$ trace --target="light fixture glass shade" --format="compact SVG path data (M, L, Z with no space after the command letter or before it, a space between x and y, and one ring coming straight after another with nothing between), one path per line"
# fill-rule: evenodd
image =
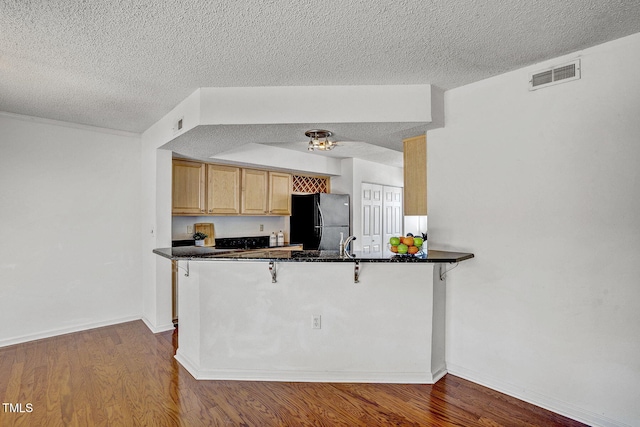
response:
M325 151L331 150L336 147L336 143L328 139L332 134L332 132L325 130L315 129L305 132L305 135L310 138L308 146L308 151L312 151L316 150Z

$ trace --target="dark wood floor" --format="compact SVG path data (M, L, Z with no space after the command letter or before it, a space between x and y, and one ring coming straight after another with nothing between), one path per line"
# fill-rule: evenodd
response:
M451 375L447 375L435 385L301 383L223 381L196 381L174 359L177 335L174 331L153 335L140 320L127 323L0 348L0 426L191 426L214 425L245 426L575 426L582 424Z

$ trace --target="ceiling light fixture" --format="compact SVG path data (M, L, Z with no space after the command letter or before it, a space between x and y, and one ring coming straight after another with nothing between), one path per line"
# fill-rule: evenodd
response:
M331 150L337 146L337 143L329 140L328 138L332 136L332 132L326 130L318 129L314 129L305 132L305 135L310 138L308 146L308 151L312 151L316 150L325 151Z

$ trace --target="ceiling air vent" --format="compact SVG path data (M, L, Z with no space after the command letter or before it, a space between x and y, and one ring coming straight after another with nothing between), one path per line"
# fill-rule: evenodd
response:
M554 67L531 74L529 81L529 90L534 90L560 83L562 83L580 79L580 60L578 59L569 63Z

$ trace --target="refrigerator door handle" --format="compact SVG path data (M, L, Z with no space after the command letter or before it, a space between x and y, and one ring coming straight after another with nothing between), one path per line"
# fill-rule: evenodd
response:
M317 204L319 216L320 222L320 227L324 226L324 218L320 204Z
M319 238L318 243L322 242L323 233L323 229L325 224L324 222L324 218L321 207L319 202L317 202L317 206L320 223L319 230Z

